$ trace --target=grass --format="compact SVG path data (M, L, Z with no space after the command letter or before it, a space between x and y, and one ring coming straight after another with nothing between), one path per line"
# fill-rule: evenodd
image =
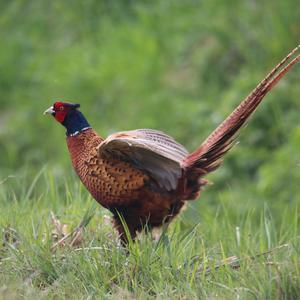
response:
M228 203L224 203L220 195L220 204L213 208L202 201L198 222L192 225L185 222L186 218L185 213L176 219L162 235L158 242L153 241L151 237L142 234L137 243L131 244L128 252L121 248L116 237L106 219L107 211L96 205L74 177L59 183L50 172L44 169L37 176L28 188L16 193L9 188L14 179L1 184L1 196L5 199L1 203L0 211L3 245L1 249L0 267L1 297L5 299L62 299L66 298L81 299L190 299L197 298L220 299L296 299L300 297L300 267L298 254L300 249L298 221L299 216L296 208L291 215L289 209L274 220L270 209L265 205L263 210L258 210L251 202L245 203L245 210L232 217L233 210L227 210ZM81 244L76 247L64 246L52 251L54 229L51 220L50 213L51 209L63 224L67 224L70 230L79 224L86 210L94 212L94 216L83 232ZM240 268L234 269L229 265L214 269L221 261L232 256L238 256ZM268 254L257 256L256 255L270 250ZM236 201L233 195L231 200L235 205Z
M240 136L238 145L227 155L223 166L208 178L216 184L206 188L199 201L191 202L186 210L171 224L158 243L143 235L127 252L118 245L117 239L105 217L108 212L96 205L71 170L69 155L64 144L64 130L41 113L57 99L78 102L91 125L104 137L113 132L141 128L151 128L165 131L193 151L284 55L299 44L300 26L297 0L279 0L243 1L159 0L155 1L129 0L110 1L104 0L72 1L72 5L62 0L43 1L0 0L0 236L0 298L9 299L127 299L194 299L300 299L299 266L299 205L300 185L299 64L286 76L266 98ZM82 234L78 233L83 240L75 247L68 246L70 238L63 247L50 251L60 234L53 224L53 217L68 226L65 235L78 227L82 220L87 221L92 211L94 215ZM234 270L228 265L215 270L216 265L232 255L240 258L240 268ZM266 255L255 256L268 251Z

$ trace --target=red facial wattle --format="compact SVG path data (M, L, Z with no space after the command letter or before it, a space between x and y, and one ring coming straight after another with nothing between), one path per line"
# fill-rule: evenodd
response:
M66 112L65 111L61 112L60 111L56 112L54 116L57 121L61 123L63 123L63 120L64 122L66 116Z
M68 112L70 108L63 103L61 102L56 102L53 106L53 108L55 112L54 116L55 118L58 122L63 123Z

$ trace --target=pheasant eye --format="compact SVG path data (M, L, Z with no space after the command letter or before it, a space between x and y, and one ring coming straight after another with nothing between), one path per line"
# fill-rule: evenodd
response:
M59 110L62 111L64 110L64 106L60 106Z

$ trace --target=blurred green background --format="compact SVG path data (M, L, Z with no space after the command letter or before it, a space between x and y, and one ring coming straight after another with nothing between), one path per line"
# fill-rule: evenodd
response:
M52 119L43 116L42 112L57 99L80 103L84 113L94 128L104 136L116 131L148 127L162 130L173 136L190 150L195 149L204 139L256 85L279 60L300 42L299 2L295 0L253 1L199 1L195 0L177 1L103 1L90 0L84 1L2 1L0 8L0 180L10 177L0 188L9 190L16 199L21 200L22 190L31 184L35 175L46 165L47 170L53 173L59 182L74 176L66 149L64 129ZM198 204L193 204L186 214L198 216L200 206L212 206L221 202L237 211L249 207L249 203L258 210L267 204L270 209L281 213L283 208L293 209L299 200L300 158L299 150L300 144L300 67L298 64L267 97L239 138L240 143L227 155L224 165L215 173L208 177L216 184L207 188Z

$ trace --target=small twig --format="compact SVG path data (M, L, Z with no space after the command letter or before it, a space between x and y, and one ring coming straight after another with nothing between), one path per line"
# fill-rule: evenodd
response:
M74 232L72 240L70 244L70 246L72 246L76 243L81 239L82 232L84 228L83 226L80 226L77 231Z
M210 274L212 271L213 270L217 270L228 265L234 269L238 269L240 266L240 259L238 257L234 256L230 257L229 257L223 260L213 268L209 267L206 267L205 274L206 275ZM203 270L202 267L199 271L200 272L204 271Z
M59 236L63 235L62 228L62 226L59 220L55 215L52 210L51 212L50 210L50 214L52 223L56 230L57 235Z
M245 259L249 258L253 260L254 259L258 257L267 255L268 254L273 253L273 252L289 246L289 244L284 244L280 245L272 249L271 249L268 251L262 253L256 254L256 255L244 258Z
M77 228L70 233L65 236L57 242L51 246L50 250L53 251L67 239L75 232Z
M239 258L235 256L229 257L223 260L213 268L207 267L205 271L205 275L211 274L212 270L217 270L225 266L229 266L234 269L238 269L240 266L240 262L242 261L249 260L249 259L253 260L259 257L267 255L281 249L289 246L289 244L285 244L281 245L269 250L270 251L263 252L252 256L248 256L243 258ZM203 268L200 268L199 270L200 274L203 270Z
M112 249L101 247L86 247L82 248L78 248L73 251L82 251L97 250L107 250L112 251Z
M8 176L0 181L0 185L4 184L7 180L11 178L15 178L17 176L11 175Z
M92 207L87 210L78 226L71 232L67 234L62 238L54 244L52 245L50 249L51 251L55 251L57 247L61 245L70 237L72 237L72 239L70 243L70 246L73 246L78 240L83 230L89 223L93 217L95 213L95 210L93 205Z

